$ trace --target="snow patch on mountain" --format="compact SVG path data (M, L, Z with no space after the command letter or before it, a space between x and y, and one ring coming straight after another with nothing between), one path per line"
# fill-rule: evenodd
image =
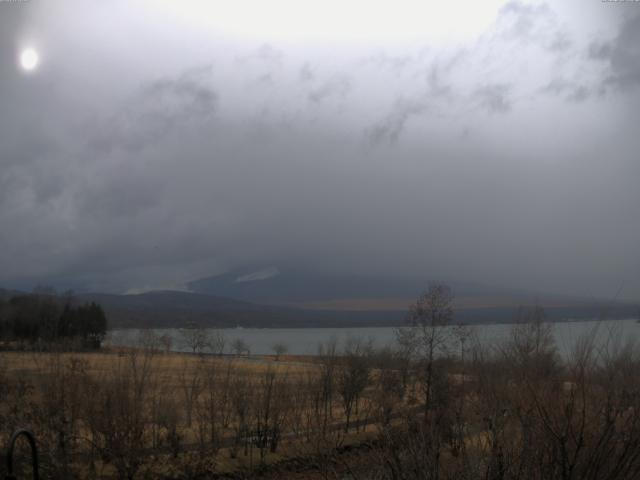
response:
M235 280L236 283L247 282L259 281L264 280L275 277L281 273L276 267L270 267L265 269L264 269L240 276Z

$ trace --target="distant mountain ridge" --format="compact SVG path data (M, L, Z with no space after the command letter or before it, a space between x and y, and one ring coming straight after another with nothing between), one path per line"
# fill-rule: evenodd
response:
M275 267L238 270L193 281L188 284L189 290L198 293L217 295L238 299L250 302L285 305L353 298L399 298L414 299L429 286L432 280L415 277L386 277L370 275L349 275L327 274L296 269L279 269ZM501 294L506 295L522 294L523 292L502 288L494 288L468 283L457 282L450 284L457 296Z
M110 328L177 328L192 324L206 327L231 328L239 326L249 328L371 327L403 326L408 309L396 310L317 310L254 304L229 298L196 293L169 291L159 291L135 295L86 294L77 296L79 301L94 301L102 305L108 317ZM636 305L614 304L605 311L600 306L586 305L552 306L545 309L549 321L558 321L566 319L619 318L631 318L637 310ZM519 306L500 306L502 307L455 308L454 322L469 324L496 323L508 323L516 318Z
M96 301L104 307L112 328L174 328L194 324L206 327L229 328L237 327L274 328L385 326L400 325L403 321L405 312L360 312L318 311L266 305L260 305L228 298L187 292L162 291L131 295L86 294L78 297L81 301Z
M112 328L177 328L192 324L206 327L231 328L239 326L249 328L367 327L398 326L404 324L407 310L381 311L314 310L255 304L223 297L176 291L160 291L134 295L87 294L78 296L78 301L95 301L103 306ZM501 307L456 308L454 322L470 324L493 323L505 323L513 321L518 311L518 306ZM578 319L597 318L604 314L600 308L588 305L574 305L545 308L549 321L558 321L569 318ZM637 310L637 305L615 304L606 311L606 318L630 318Z
M326 274L298 269L258 268L238 270L197 280L187 284L192 292L234 298L254 303L293 307L316 310L366 311L391 311L406 310L419 294L426 290L433 280L411 276L399 277ZM538 304L551 307L581 306L594 304L591 300L562 295L536 294L520 290L501 287L493 287L465 282L447 282L455 294L454 304L458 309L499 308Z

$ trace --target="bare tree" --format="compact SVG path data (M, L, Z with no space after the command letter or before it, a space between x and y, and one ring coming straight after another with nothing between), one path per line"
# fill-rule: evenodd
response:
M321 426L321 430L322 436L326 436L330 422L333 420L333 403L335 392L336 376L338 365L337 338L332 338L324 344L320 344L318 348L318 356L321 366L320 374L317 378L319 389L319 395L316 399L314 408L318 422Z
M173 459L177 458L181 451L182 443L184 435L180 428L180 413L179 404L169 390L164 390L153 399L151 417L153 424L155 438L152 438L154 447L158 448L165 443L170 449Z
M143 349L156 351L160 351L161 346L160 337L153 330L149 329L140 329L137 334L136 343L138 347Z
M184 358L181 367L179 374L180 388L183 395L184 405L186 416L186 426L191 428L192 422L193 410L202 389L202 366L200 361L195 365L191 362L189 358Z
M236 458L239 448L244 447L244 452L247 456L249 449L250 423L253 406L251 393L252 387L250 380L242 373L238 372L234 377L230 386L230 397L233 408L232 424L234 436L234 442L230 449L230 454L231 458Z
M364 344L360 340L354 339L349 339L345 347L344 358L344 362L338 372L337 378L338 390L342 401L345 417L345 432L349 431L350 423L353 412L358 413L359 402L360 398L370 381L370 364L371 344Z
M210 347L213 353L220 356L224 353L224 351L226 344L226 339L222 331L217 329L212 331L210 339Z
M449 334L446 328L451 322L453 317L453 293L448 286L441 284L431 284L427 291L420 295L414 304L410 306L408 318L409 327L397 329L398 342L413 355L417 355L421 359L423 375L421 377L425 399L425 414L427 414L431 404L434 381L434 362L437 356L446 352L448 344Z
M145 460L140 451L143 447L149 424L149 410L146 403L155 378L153 371L153 350L146 350L141 353L132 349L126 356L118 357L104 377L91 381L88 387L91 392L91 401L85 403L86 412L84 417L90 436L90 442L100 453L102 460L115 466L119 480L132 480Z
M542 307L536 306L529 309L521 307L516 318L516 322L512 328L510 341L506 345L502 346L504 354L513 366L520 369L529 369L531 374L535 369L538 376L550 376L559 366L560 361L555 343L552 324L545 322L545 313Z
M371 400L379 425L381 429L389 426L393 416L403 405L403 400L405 396L406 385L403 379L406 374L405 369L406 362L400 353L389 348L385 348L374 353L371 366L376 371L372 378L372 382L373 386Z
M165 353L169 353L171 350L173 339L170 334L164 333L166 334L161 335L158 340L160 345Z
M181 329L180 331L184 344L194 353L201 353L211 345L211 340L207 331L205 328L199 327L194 324L190 324L185 328Z
M254 418L253 422L254 428L252 434L253 442L259 447L260 459L263 464L267 450L276 453L288 409L287 380L286 375L278 374L275 370L268 369L262 374L259 382L255 388L255 400L253 412Z
M52 469L61 477L71 477L73 466L71 459L77 444L77 437L81 430L82 414L83 403L87 395L86 386L88 364L84 359L75 356L67 357L59 351L45 354L44 358L34 356L38 369L44 374L35 379L34 385L37 397L41 399L39 407L35 409L32 419L42 433L39 439L41 452L47 456Z
M197 404L200 421L200 435L202 444L207 442L216 452L220 445L225 431L230 428L231 419L233 411L231 388L234 384L234 378L238 373L234 367L233 362L227 362L225 368L220 368L215 362L210 362L206 367L203 374L204 383L202 401Z
M279 362L280 357L288 352L288 348L286 344L279 342L275 343L272 347L273 352L274 352L276 357L275 360Z
M231 345L232 350L234 351L237 356L240 356L244 354L249 354L250 350L249 346L243 339L239 338L233 341Z

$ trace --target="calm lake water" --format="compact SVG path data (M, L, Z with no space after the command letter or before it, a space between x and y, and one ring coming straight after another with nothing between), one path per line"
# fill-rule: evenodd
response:
M230 353L230 344L237 339L241 339L249 345L251 353L256 355L273 354L273 344L280 343L286 345L289 354L317 354L319 344L336 339L339 346L344 344L351 338L371 341L375 347L393 346L396 340L395 328L389 327L371 328L277 328L261 329L249 328L219 329L223 334L226 341L225 351ZM565 355L572 351L578 339L593 332L596 336L596 343L601 345L609 341L635 341L640 331L640 324L634 319L622 320L561 322L553 324L553 332L559 351ZM468 327L482 345L493 345L508 337L513 326L512 324L496 324ZM109 333L107 340L108 344L116 346L135 346L141 333L137 330L114 330ZM172 351L188 351L180 329L154 329L157 335L169 334L172 338Z

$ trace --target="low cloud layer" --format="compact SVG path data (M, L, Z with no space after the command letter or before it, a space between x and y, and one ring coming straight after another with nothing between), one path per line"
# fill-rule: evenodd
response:
M506 2L493 10L493 21L476 33L452 39L414 38L396 42L319 42L238 36L169 20L146 3L57 1L45 2L0 3L0 285L23 287L43 282L89 290L126 291L149 288L178 288L192 279L244 265L295 267L346 273L406 274L584 295L611 296L622 287L622 297L640 299L640 206L637 118L640 96L640 8L613 4ZM24 43L32 41L42 54L42 69L29 75L18 70L14 57Z

